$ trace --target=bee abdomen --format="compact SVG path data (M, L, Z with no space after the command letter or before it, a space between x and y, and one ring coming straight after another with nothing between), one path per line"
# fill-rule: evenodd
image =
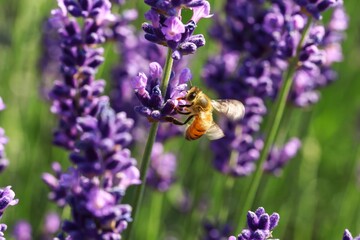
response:
M185 137L186 137L187 140L195 140L199 138L204 135L209 128L208 124L204 124L207 122L205 122L201 119L197 117L195 119L189 127L187 128Z

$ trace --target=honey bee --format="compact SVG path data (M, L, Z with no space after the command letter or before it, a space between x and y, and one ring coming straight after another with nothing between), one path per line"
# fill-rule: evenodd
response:
M193 120L186 130L185 137L188 140L195 140L205 135L211 140L215 140L224 137L224 134L221 128L214 122L213 117L213 110L214 110L223 114L230 120L235 121L240 119L244 116L245 112L245 107L240 101L232 99L224 99L212 100L197 87L192 87L187 93L185 97L178 100L185 100L190 104L184 105L179 105L177 112L181 114L190 115L184 122L182 122L172 117L166 117L166 120L173 123L177 125L183 125L187 124L190 120L194 119Z

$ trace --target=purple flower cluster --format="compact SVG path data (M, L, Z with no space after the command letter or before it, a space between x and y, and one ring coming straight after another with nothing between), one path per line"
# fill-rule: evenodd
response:
M205 0L159 0L145 0L145 3L152 7L144 16L152 23L145 23L141 26L145 32L145 38L150 41L155 43L169 47L173 50L172 56L174 60L179 60L182 56L195 53L198 48L205 45L205 37L201 34L193 35L196 25L201 18L208 18L212 16L210 13L210 4ZM192 10L193 14L190 20L185 25L182 21L181 12L183 8L188 8Z
M322 18L321 13L328 9L328 8L337 6L343 4L343 1L341 0L294 0L296 3L309 13L316 19L318 19L318 20Z
M132 139L128 129L134 124L132 120L127 118L124 112L116 114L106 102L99 105L99 111L94 117L90 116L82 117L78 117L78 125L80 137L76 142L75 147L70 156L70 158L76 167L76 169L71 169L67 172L63 173L59 164L53 164L53 168L55 176L47 173L43 175L43 179L52 191L48 196L60 206L67 204L72 208L72 220L65 221L61 229L74 239L84 236L106 239L120 239L120 235L127 225L127 221L131 221L131 207L120 203L125 193L125 191L130 185L139 184L139 171L136 167L136 160L130 157L130 151L126 147Z
M7 207L16 205L17 204L19 200L18 199L14 199L15 197L15 193L11 188L11 186L8 186L4 188L0 188L0 220L2 216ZM0 239L3 238L4 234L3 232L7 229L7 225L2 223L0 225Z
M76 127L77 117L92 115L96 115L98 104L101 99L101 95L104 89L105 82L102 80L95 81L95 74L100 64L104 61L103 54L104 50L96 45L105 42L105 28L109 22L116 18L111 14L110 9L111 3L107 0L101 0L97 1L93 0L78 1L72 0L58 0L59 8L52 11L52 25L57 27L60 37L62 55L61 58L61 73L64 79L56 81L53 88L50 93L50 97L53 101L51 111L60 117L59 128L54 132L54 143L59 146L69 149L73 149L76 140L78 136L78 131ZM82 24L75 18L81 18L84 23Z
M139 171L136 166L136 160L131 157L131 152L127 147L132 140L131 130L134 121L128 118L124 112L116 113L109 105L108 97L102 95L106 83L102 80L95 80L95 75L98 67L104 60L102 55L104 50L96 45L103 43L113 32L108 29L115 26L118 20L110 11L111 3L107 0L58 0L59 9L52 11L52 25L58 27L61 40L61 73L64 79L55 82L55 86L50 93L53 104L51 110L60 117L59 127L55 133L55 144L71 150L70 159L75 167L63 172L59 163L53 163L54 176L48 173L43 174L43 179L52 191L48 197L62 207L69 204L71 211L71 219L63 221L61 238L72 239L120 239L122 231L127 227L127 222L131 220L131 206L121 203L126 190L130 185L139 184Z
M164 153L164 149L162 143L156 142L153 147L151 156L151 160L150 167L147 173L147 179L146 183L157 190L162 192L167 191L175 180L175 173L177 165L176 162L176 156L171 153Z
M226 240L231 233L232 231L232 227L228 224L224 224L222 225L216 222L214 223L209 221L205 221L203 225L204 233L201 239L204 240Z
M11 188L11 186L8 186L4 188L0 188L0 220L2 216L7 207L15 205L18 203L18 199L14 199L15 197L15 193ZM0 172L1 172L7 167L8 163L8 161L5 156L5 145L7 144L8 140L6 136L5 137L5 132L3 128L0 127ZM0 223L0 239L5 239L4 236L4 232L7 228L7 224ZM5 109L5 105L1 97L0 98L0 111L1 111Z
M216 168L225 173L239 176L250 175L255 169L255 161L259 158L263 143L260 126L267 112L266 102L273 101L277 94L289 67L289 62L293 61L306 26L311 18L302 12L300 6L289 0L265 1L228 0L225 6L226 16L225 20L218 19L210 34L222 44L221 54L208 60L203 72L203 77L208 86L216 90L220 98L231 98L238 99L244 103L246 110L244 119L235 124L224 121L225 138L214 142L215 156L214 164ZM340 2L333 12L332 17L326 27L318 24L312 25L303 45L299 49L299 59L293 79L293 86L288 100L297 106L303 107L308 106L318 101L319 97L318 89L325 86L337 77L331 67L333 63L341 61L342 57L340 44L343 38L343 32L347 27L347 17ZM273 156L269 156L266 170L279 174L280 168L295 154L299 144L284 146L284 156L277 156L275 161ZM293 151L288 157L286 151Z
M157 62L152 62L149 66L150 69L148 77L145 73L140 73L135 77L133 78L131 83L137 97L142 105L135 107L135 110L142 115L148 118L149 121L164 121L166 116L177 114L176 107L184 100L178 100L186 95L187 82L191 79L191 74L189 69L183 69L181 73L177 76L173 73L169 81L169 85L163 98L163 96L160 87L163 69Z
M354 238L353 239L352 235L348 229L345 229L343 236L343 240L360 240L360 235Z
M13 237L17 240L31 240L32 238L32 228L28 221L23 220L19 220L15 225L13 231Z
M244 229L237 237L233 236L229 237L228 240L265 240L271 237L272 237L272 231L278 224L280 217L278 213L274 213L270 215L265 212L264 208L260 207L254 212L250 211L248 211L247 219L248 229Z

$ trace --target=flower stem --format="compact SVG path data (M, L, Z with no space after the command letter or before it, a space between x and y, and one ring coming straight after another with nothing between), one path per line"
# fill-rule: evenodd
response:
M169 82L171 74L171 71L173 66L172 49L170 48L168 48L168 50L165 64L164 69L164 73L161 86L161 91L163 95L164 97L166 93L166 92Z
M133 226L137 218L145 189L147 172L148 167L149 167L152 149L155 141L159 124L158 122L154 122L151 126L148 138L146 143L144 152L140 168L140 175L141 185L136 189L135 196L133 203L133 213L132 211L133 221L129 224L128 231L128 239L132 239L133 230ZM170 77L173 64L173 60L171 56L172 51L169 47L168 51L164 69L163 80L162 78L161 90L164 97L168 85Z
M245 225L246 219L246 212L251 209L254 200L258 189L263 172L262 165L266 160L270 149L274 142L278 132L280 125L281 121L283 117L287 99L292 85L294 73L295 73L299 60L299 55L302 47L304 43L309 30L312 23L312 19L310 17L302 34L301 39L297 47L295 56L290 61L289 67L284 79L283 85L279 93L275 102L273 112L275 113L270 116L271 118L265 130L266 136L265 143L260 155L258 166L254 175L253 179L250 184L247 192L247 196L242 207L242 212L239 216L239 224L236 232L241 232Z

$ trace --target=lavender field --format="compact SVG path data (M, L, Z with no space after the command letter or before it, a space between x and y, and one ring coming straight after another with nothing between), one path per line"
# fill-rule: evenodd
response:
M98 240L134 239L165 240L276 240L360 240L360 118L360 16L357 12L360 4L357 0L126 0L2 0L0 7L0 239L33 240L41 239Z

